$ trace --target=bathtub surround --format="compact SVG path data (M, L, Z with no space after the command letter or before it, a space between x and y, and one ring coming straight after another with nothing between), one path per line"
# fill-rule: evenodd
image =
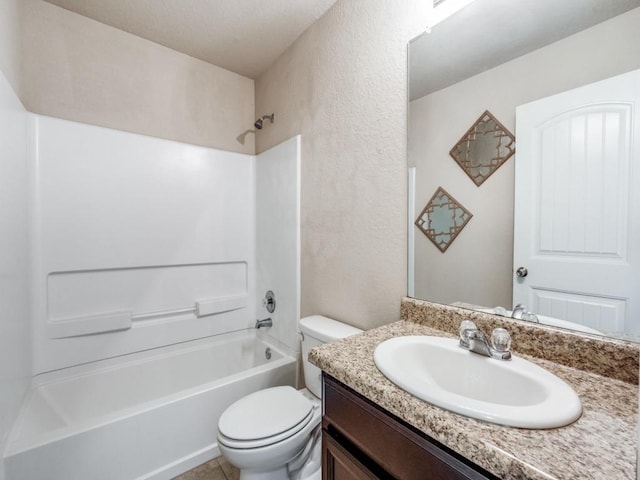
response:
M33 140L38 147L32 149L30 187L32 200L33 254L32 274L34 359L34 372L39 373L99 359L254 326L256 318L273 317L274 326L261 332L294 357L300 351L296 327L299 316L299 189L300 137L295 137L255 157L178 143L32 114ZM269 315L262 304L265 291L273 289L278 299L276 311Z
M18 414L21 402L27 390L31 373L31 352L29 324L28 282L27 278L28 260L26 174L26 112L19 98L21 83L21 53L20 49L22 0L0 0L0 235L2 247L0 251L0 304L2 308L0 315L0 452L4 451L10 430ZM0 480L5 480L4 463L0 454Z
M32 240L31 280L34 374L156 347L250 327L255 323L255 157L212 149L30 114L32 147L29 160L30 224Z
M297 323L300 316L300 166L301 156L300 149L301 139L299 135L267 151L257 155L255 168L256 174L256 245L257 265L256 310L258 319L272 318L274 325L270 328L261 329L258 333L295 355L300 349ZM265 292L273 290L277 305L273 312L269 312L264 305Z
M21 13L23 2L19 0L0 0L0 235L2 247L0 251L0 304L2 308L0 315L0 452L4 450L5 443L28 384L31 370L31 349L29 335L28 308L28 285L27 281L28 257L26 175L26 112L19 98L21 86ZM0 457L0 480L4 479L3 461Z
M373 351L378 344L389 338L406 335L456 336L460 318L471 318L468 311L404 298L402 304L402 320L336 343L314 349L310 355L311 361L326 372L391 413L485 469L505 480L545 480L594 479L627 480L636 476L636 459L638 412L637 372L639 346L628 343L535 326L518 328L515 321L490 319L491 315L481 314L472 318L481 329L489 329L496 323L506 327L513 336L512 352L540 365L569 383L580 396L583 406L582 417L567 427L548 430L532 430L504 427L479 421L447 411L421 401L397 387L378 371L373 361ZM596 373L585 368L589 360L578 354L572 364L572 356L580 350L573 344L581 338L593 344L592 355L599 351L617 358L635 358L635 365L631 360L616 367L613 363ZM552 353L563 357L564 365L539 357L546 353L538 342L540 335L545 343L550 342ZM615 352L616 345L620 347L620 353Z
M11 429L28 386L31 375L31 348L29 323L28 270L27 201L26 191L27 127L27 114L4 75L0 72L0 235L1 240L0 257L0 304L2 308L0 315L0 454L4 449ZM0 480L4 479L3 461L0 457Z

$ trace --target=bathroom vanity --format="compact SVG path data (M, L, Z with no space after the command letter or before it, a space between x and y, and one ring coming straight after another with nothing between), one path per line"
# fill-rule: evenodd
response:
M378 406L331 377L325 374L323 380L324 415L323 420L323 471L325 480L383 478L421 479L484 480L497 478L453 452Z
M361 478L508 479L551 480L588 479L627 480L636 478L638 379L639 348L635 344L499 319L493 316L412 300L403 300L402 320L310 351L309 359L324 371L323 474L325 479ZM541 366L567 382L579 395L583 408L582 416L567 427L535 430L507 427L477 420L450 412L414 397L390 382L376 367L372 356L376 346L389 338L411 335L454 337L461 318L470 318L485 332L496 326L506 326L513 338L513 353Z

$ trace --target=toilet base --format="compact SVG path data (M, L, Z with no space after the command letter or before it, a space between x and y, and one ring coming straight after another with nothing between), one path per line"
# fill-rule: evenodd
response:
M322 452L320 439L319 438L314 446L310 456L302 467L290 477L290 480L321 480L322 476L321 465L321 456Z
M289 476L287 465L270 470L240 469L240 480L321 480L321 443L319 440L314 446L310 456L301 468Z

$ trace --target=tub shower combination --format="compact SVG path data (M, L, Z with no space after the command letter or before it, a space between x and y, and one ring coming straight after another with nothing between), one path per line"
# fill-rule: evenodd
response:
M279 339L264 331L295 327L296 315L275 316L272 329L255 329L255 322L262 314L256 293L268 279L256 266L263 247L256 248L256 158L39 116L30 115L30 192L31 200L33 381L4 451L6 480L99 480L168 479L220 454L215 435L219 416L230 404L249 393L272 386L296 384L296 349L289 332ZM292 163L299 162L299 137L287 149L293 152ZM276 254L272 261L283 262Z
M30 392L17 423L6 459L7 478L12 479L91 479L95 480L169 478L219 455L216 433L218 419L226 407L236 400L254 391L276 385L295 385L296 360L257 338L255 329L220 335L212 338L130 355L125 359L99 361L97 365L72 367L62 372L42 375ZM270 359L264 354L270 349Z

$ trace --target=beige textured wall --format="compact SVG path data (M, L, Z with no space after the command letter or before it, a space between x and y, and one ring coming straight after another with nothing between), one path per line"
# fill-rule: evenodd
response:
M372 2L368 0L339 0L334 7L301 36L256 82L256 115L275 112L276 124L267 126L257 135L257 152L262 151L298 133L302 133L302 232L302 315L323 314L363 328L369 328L398 319L400 298L406 294L406 215L407 41L424 29L425 18L421 11L426 3L415 0Z
M460 301L491 307L497 305L512 306L512 268L514 169L516 158L512 158L478 188L449 155L449 151L485 109L489 110L515 135L515 108L519 105L626 72L640 67L640 8L638 8L445 89L410 103L409 164L416 165L416 209L413 218L417 217L438 186L443 187L473 213L474 217L443 255L422 233L415 229L415 297L445 303Z
M20 43L20 17L22 4L22 0L0 0L0 69L9 82L15 92L20 94L21 88L21 66Z
M244 77L39 0L20 0L24 5L24 54L22 99L27 109L36 113L143 134L243 153L254 154L254 134L246 135L244 145L236 138L252 127L254 119L254 80Z

